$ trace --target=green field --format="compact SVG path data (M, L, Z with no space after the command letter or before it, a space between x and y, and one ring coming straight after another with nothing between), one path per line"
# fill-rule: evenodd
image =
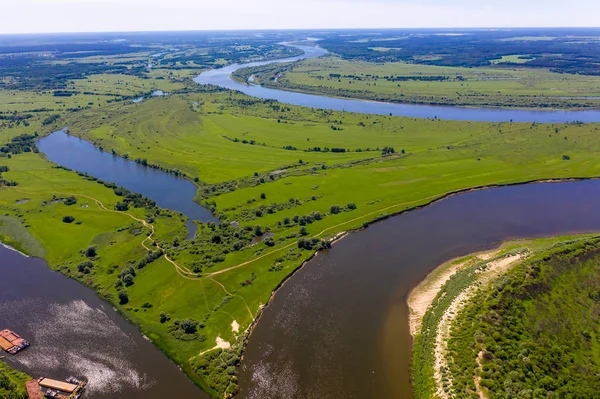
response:
M600 77L557 73L552 72L547 69L521 68L517 65L528 61L524 55L510 55L491 62L496 66L481 68L446 67L396 62L380 63L342 60L333 56L302 61L298 63L254 68L237 72L238 76L243 78L254 72L257 82L265 86L297 91L333 96L406 103L447 105L534 108L597 108L600 104ZM384 53L393 49L376 47L372 50Z
M599 125L460 122L366 115L309 109L254 99L239 93L197 87L188 80L195 70L182 69L173 72L151 71L146 78L126 75L92 75L69 84L80 93L67 97L24 91L0 91L0 95L13 100L2 103L4 115L18 115L0 122L0 148L21 134L47 134L63 127L107 150L184 175L198 185L197 200L213 209L222 222L218 225L199 223L199 235L192 241L185 240L185 218L175 213L143 205L115 213L115 206L124 199L106 182L100 182L57 167L35 152L1 153L0 165L10 168L1 177L19 185L0 188L0 239L26 253L44 257L51 267L90 286L122 312L188 373L197 384L217 398L237 391L236 373L247 330L275 289L291 273L339 233L361 228L369 222L429 203L450 193L477 187L548 179L600 177L600 150L596 145ZM174 94L132 103L130 98L158 88ZM231 345L231 350L214 350L218 339ZM64 203L69 196L77 200L73 205ZM65 216L73 217L71 224L63 221ZM168 257L158 257L160 247Z

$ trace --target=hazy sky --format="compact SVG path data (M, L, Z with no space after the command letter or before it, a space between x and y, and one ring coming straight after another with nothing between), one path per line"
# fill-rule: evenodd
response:
M0 0L0 33L115 31L167 30L260 29L325 28L389 28L428 27L487 27L582 26L591 27L600 25L600 0L356 0L105 0Z

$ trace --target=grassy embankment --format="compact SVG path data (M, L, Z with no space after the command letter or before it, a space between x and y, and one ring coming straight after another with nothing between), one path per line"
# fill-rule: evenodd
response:
M596 375L600 366L598 354L600 345L596 333L599 322L598 294L600 287L598 276L598 256L600 237L593 235L579 235L504 243L497 251L472 255L446 263L435 271L410 294L409 301L411 316L411 331L415 338L413 352L413 380L416 398L487 398L526 397L537 398L558 397L593 397L598 390Z
M0 398L7 399L23 399L27 398L27 395L25 387L25 382L31 378L25 374L10 368L7 364L0 360Z
M319 242L340 232L362 227L364 223L428 203L450 192L494 184L508 184L549 178L592 177L600 175L596 146L597 125L569 125L495 124L422 120L311 110L255 100L233 92L199 92L152 99L136 104L118 102L63 115L57 122L43 126L35 117L29 127L15 126L2 130L1 141L34 128L43 134L69 124L72 133L88 139L110 151L183 172L190 178L198 177L199 199L213 206L224 222L219 226L201 224L196 240L182 241L184 222L163 212L158 216L145 209L133 208L126 212L140 219L154 219L157 239L175 265L162 258L140 268L136 267L146 254L140 243L149 230L128 216L102 209L91 198L99 199L110 211L122 199L109 188L65 170L54 168L38 154L26 153L0 159L0 164L11 168L2 177L20 183L17 187L0 188L0 203L4 213L18 221L42 247L51 267L91 285L135 323L200 385L215 396L235 391L235 372L244 333L280 282L325 243ZM95 245L94 267L80 272L77 266L88 258L81 251ZM8 228L1 233L28 248L21 229ZM78 204L50 203L53 195L62 197L78 193ZM235 346L230 350L205 352L216 345L217 337ZM118 291L127 291L128 303L119 304ZM382 156L383 147L394 147L395 153ZM75 223L62 223L64 215L74 216ZM274 235L255 245L251 244L265 238L266 231Z
M236 76L243 80L253 73L258 83L270 87L332 96L405 103L472 106L538 108L597 108L600 104L600 77L554 73L546 69L520 68L516 66L507 67L501 63L523 61L517 56L510 56L498 61L497 65L484 68L443 67L395 62L386 64L344 60L332 56L317 59L305 60L295 64L274 65L238 71Z

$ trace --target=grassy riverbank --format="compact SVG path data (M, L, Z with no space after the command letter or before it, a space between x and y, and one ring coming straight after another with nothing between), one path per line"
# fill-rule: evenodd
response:
M412 368L415 394L416 398L500 398L527 390L535 397L546 397L551 393L561 398L579 394L588 397L598 390L590 380L599 366L594 332L598 324L594 299L598 289L597 278L597 263L599 239L596 235L579 235L511 242L504 243L498 250L469 256L448 262L437 269L412 291L408 300L411 317L411 332L414 337ZM574 361L570 361L563 356L552 360L546 356L553 350L572 354ZM588 362L586 371L582 369L584 362Z
M153 97L139 103L121 100L71 112L60 112L60 118L43 123L52 113L35 114L28 126L13 124L0 129L0 145L5 145L21 134L45 134L68 125L72 134L83 137L108 151L188 177L199 186L197 199L213 209L221 219L221 225L199 223L198 237L187 242L182 216L142 204L120 213L113 210L124 199L111 186L54 166L34 151L0 156L0 165L9 167L2 177L19 185L0 188L0 236L26 253L43 255L51 267L90 286L122 312L208 392L217 397L237 391L236 372L246 332L276 286L340 232L356 229L374 220L424 205L449 194L477 187L550 179L600 177L596 142L599 125L459 122L353 114L310 109L254 99L238 93L185 85L185 90L166 97ZM67 205L68 196L77 198L76 204ZM72 216L72 223L62 222L65 216ZM159 246L169 258L158 256ZM153 239L145 239L154 227Z
M600 106L600 77L557 73L541 68L519 68L516 64L508 68L499 63L494 66L474 68L448 67L397 62L379 63L342 60L333 56L316 59L305 60L298 63L257 67L236 72L237 79L244 79L251 74L255 75L256 82L268 87L332 96L401 103L490 107L545 108L596 108Z
M27 398L27 395L25 387L25 382L31 378L25 374L11 368L7 364L0 360L0 398L7 399L23 399Z

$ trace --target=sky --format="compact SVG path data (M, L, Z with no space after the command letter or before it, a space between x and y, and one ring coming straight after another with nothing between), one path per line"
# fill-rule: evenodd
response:
M371 28L472 27L600 27L600 0L355 0L109 0L0 0L0 33L89 32L173 30L272 29Z

